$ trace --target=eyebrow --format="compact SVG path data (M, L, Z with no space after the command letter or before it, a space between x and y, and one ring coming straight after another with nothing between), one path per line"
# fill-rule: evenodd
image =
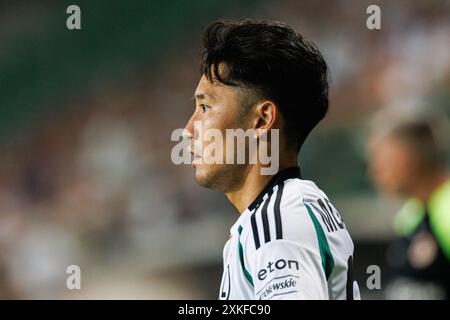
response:
M214 98L214 96L206 94L207 93L197 93L199 94L194 94L191 99L194 101L197 99L197 100L212 99Z

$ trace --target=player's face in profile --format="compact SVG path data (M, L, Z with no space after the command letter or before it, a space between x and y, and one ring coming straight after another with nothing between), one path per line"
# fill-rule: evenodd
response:
M370 171L372 178L379 189L384 193L394 195L409 196L409 191L411 187L416 181L418 166L418 160L411 147L392 138L386 137L381 139L372 140L369 147L369 157Z
M226 133L226 129L234 129L241 128L245 130L249 127L250 123L248 116L243 116L242 107L242 93L231 87L222 84L216 81L212 83L203 75L199 82L194 95L195 99L195 109L185 128L192 139L191 144L191 148L193 155L193 160L192 164L195 169L195 178L198 184L208 188L224 192L231 191L242 177L242 174L245 169L246 165L226 164L226 156L227 152L232 152L235 150L227 150L225 141ZM205 137L205 132L209 129L216 129L221 132L224 143L219 146L215 142L216 147L223 147L223 152L222 163L213 163L209 152L205 152L209 145L215 140ZM201 124L201 132L194 124ZM216 153L210 153L215 157Z

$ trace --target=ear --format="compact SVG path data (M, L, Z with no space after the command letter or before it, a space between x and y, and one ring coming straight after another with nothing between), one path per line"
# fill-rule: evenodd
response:
M256 113L256 117L253 124L253 127L256 131L257 137L256 138L262 135L266 132L273 128L274 128L277 116L277 109L275 105L271 100L265 100L258 103L255 109Z

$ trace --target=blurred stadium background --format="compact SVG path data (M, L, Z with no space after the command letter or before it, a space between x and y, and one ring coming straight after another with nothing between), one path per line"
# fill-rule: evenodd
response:
M383 269L386 246L393 236L391 221L401 202L377 194L369 179L366 163L366 132L373 115L383 109L395 112L423 108L435 109L450 115L450 1L309 1L286 0L218 1L199 0L191 1L41 1L0 1L0 298L85 298L216 299L221 275L222 248L237 214L223 195L200 188L194 182L191 166L174 166L170 159L172 129L183 127L193 109L191 98L199 77L200 34L207 23L218 18L252 18L280 20L293 26L321 49L331 69L331 111L326 120L309 139L300 158L304 177L315 181L334 200L356 243L355 268L364 299L383 298L383 276L381 290L366 290L366 267L375 263ZM69 32L66 27L66 7L71 4L79 4L82 14L82 30ZM382 11L382 30L367 30L366 9L369 4L378 4ZM66 290L66 267L72 264L81 266L82 290Z

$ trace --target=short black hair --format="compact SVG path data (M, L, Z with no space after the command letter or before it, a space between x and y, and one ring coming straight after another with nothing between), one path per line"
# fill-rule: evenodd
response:
M224 84L232 86L241 86L255 90L259 97L273 101L277 106L286 124L286 132L289 143L294 144L298 151L311 131L326 115L328 108L328 67L317 47L312 43L306 40L291 27L282 23L273 21L263 21L246 19L239 21L216 21L207 26L203 35L203 48L201 71L211 82L215 79ZM219 74L219 64L224 64L226 71Z

